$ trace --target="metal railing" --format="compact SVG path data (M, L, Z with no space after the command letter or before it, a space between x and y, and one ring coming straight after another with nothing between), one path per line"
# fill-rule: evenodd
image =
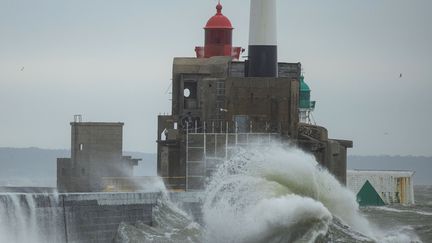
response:
M193 126L186 125L188 129L185 129L186 137L186 176L185 180L186 187L186 191L201 190L204 188L205 179L215 170L218 164L229 159L239 147L268 145L280 140L280 133L276 132L270 132L267 125L269 123L264 123L266 132L253 132L254 125L250 122L249 132L239 132L238 124L234 122L231 130L229 122L220 123L219 129L215 129L215 123L210 123L210 129L204 121L202 128L198 126L198 122L195 122Z
M206 122L207 121L202 122L198 120L193 120L195 121L186 122L179 128L185 133L280 133L289 127L289 122L261 122L251 121L239 123L239 122L214 121Z

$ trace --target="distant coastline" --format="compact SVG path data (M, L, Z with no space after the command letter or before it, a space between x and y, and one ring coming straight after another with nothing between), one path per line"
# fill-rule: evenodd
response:
M69 157L71 152L66 149L44 149L33 147L29 148L0 148L0 186L36 186L51 187L55 186L56 180L56 158ZM420 156L389 156L385 155L373 156L366 156L352 155L348 157L348 169L392 170L410 170L415 171L414 182L415 185L432 185L432 179L429 173L432 169L432 157ZM156 175L156 154L151 153L133 152L125 152L125 155L130 155L136 158L142 158L143 160L135 170L135 176L152 176Z

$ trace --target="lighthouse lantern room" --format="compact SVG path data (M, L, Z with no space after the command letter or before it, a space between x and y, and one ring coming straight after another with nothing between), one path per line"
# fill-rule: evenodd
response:
M195 50L197 58L209 58L215 56L230 56L234 59L238 60L242 51L243 51L241 47L232 47L232 38L233 28L231 22L227 17L222 14L222 6L219 2L216 8L217 11L215 15L210 18L204 28L205 32L205 47L196 47Z

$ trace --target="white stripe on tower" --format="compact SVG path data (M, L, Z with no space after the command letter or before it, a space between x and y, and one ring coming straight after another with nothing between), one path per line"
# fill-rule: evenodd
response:
M247 69L249 77L277 77L277 34L276 27L277 29L276 16L276 0L251 0L250 19L249 49Z

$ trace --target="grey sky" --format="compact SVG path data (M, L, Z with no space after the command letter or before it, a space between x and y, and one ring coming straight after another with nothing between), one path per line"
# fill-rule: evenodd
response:
M70 1L48 0L0 0L0 146L19 147L68 148L70 143L70 122L73 114L83 114L86 121L125 121L124 150L155 152L156 114L170 111L170 95L164 92L169 87L173 56L194 56L194 47L203 43L203 27L208 19L215 11L216 0L149 1L137 0L78 0ZM351 154L432 155L432 130L430 126L432 118L432 14L432 0L366 0L294 1L278 0L278 27L279 61L302 62L307 81L311 86L313 99L319 101L314 116L318 124L326 126L331 137L355 140ZM235 28L233 44L248 47L249 0L225 0L223 12L230 18Z

